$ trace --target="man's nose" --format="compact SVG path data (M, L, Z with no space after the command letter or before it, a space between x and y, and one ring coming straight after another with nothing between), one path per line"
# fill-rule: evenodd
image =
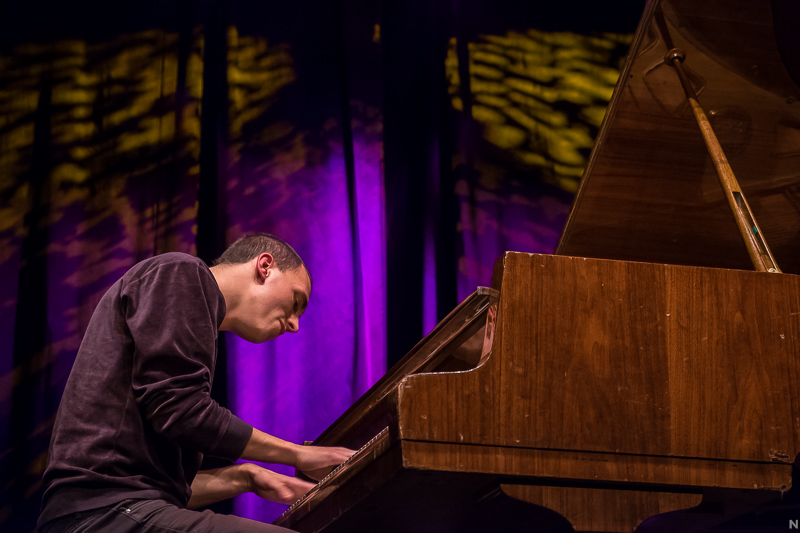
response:
M293 316L287 320L287 331L293 333L297 333L299 329L299 321L298 317L294 316Z

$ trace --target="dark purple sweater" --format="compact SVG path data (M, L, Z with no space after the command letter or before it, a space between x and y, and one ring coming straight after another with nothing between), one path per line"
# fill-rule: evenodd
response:
M224 299L210 270L201 260L181 253L168 253L138 263L107 291L93 314L69 377L55 422L44 479L45 490L39 524L67 514L110 505L129 498L163 499L184 507L192 494L190 488L204 454L234 460L240 458L253 429L210 398L215 365L218 330L226 311Z

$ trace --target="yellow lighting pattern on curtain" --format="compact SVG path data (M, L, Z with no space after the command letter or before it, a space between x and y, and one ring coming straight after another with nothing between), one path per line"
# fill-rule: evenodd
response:
M509 32L505 36L483 35L480 42L469 43L470 96L472 100L470 111L472 118L483 125L483 139L511 156L514 162L523 168L540 171L543 180L571 192L576 190L597 130L602 120L619 74L616 58L623 57L631 41L632 35L607 33L595 36L529 30L525 33ZM463 112L455 39L451 39L446 64L452 107Z
M296 80L296 75L288 44L270 45L265 38L254 36L240 36L236 27L230 26L227 32L227 73L229 97L229 133L232 144L232 161L237 160L239 151L242 147L243 129L247 125L258 128L254 123L265 116L265 112L277 101L279 91ZM257 132L247 131L248 142L269 143L286 135L292 126L286 123L278 126L260 128Z
M79 230L84 231L113 217L126 227L126 238L141 242L143 232L152 232L156 226L194 219L196 207L177 215L168 208L172 198L158 198L143 211L132 205L125 193L129 180L144 179L167 167L174 171L177 165L184 176L197 175L200 144L200 100L202 92L202 34L194 32L188 56L179 59L178 34L155 30L120 36L109 42L91 44L77 40L17 46L8 56L0 56L0 199L0 231L14 228L18 238L26 231L23 219L35 200L31 193L29 175L33 166L34 142L43 142L52 164L47 169L41 194L47 198L50 223L58 221L66 208L81 201L93 215ZM47 122L47 138L36 141L34 134L37 120ZM177 102L179 69L184 72L181 99Z
M302 131L287 118L280 118L275 105L284 90L298 80L289 44L283 43L274 44L259 36L241 36L233 25L227 32L228 125L228 188L231 198L251 198L259 208L274 210L289 201L294 193L288 180L290 176L308 166L312 149L306 141L307 132ZM244 230L234 223L228 230L230 240L235 238Z

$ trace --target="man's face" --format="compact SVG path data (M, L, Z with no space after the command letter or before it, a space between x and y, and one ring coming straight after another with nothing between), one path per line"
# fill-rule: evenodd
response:
M247 297L245 313L242 317L243 323L239 335L251 342L260 343L276 338L286 332L296 333L299 328L299 319L307 307L311 289L311 283L306 269L302 266L292 271L284 272L270 264L262 283L252 285Z

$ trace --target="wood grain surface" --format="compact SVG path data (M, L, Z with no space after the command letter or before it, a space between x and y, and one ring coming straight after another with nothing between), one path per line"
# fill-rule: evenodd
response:
M408 376L400 386L398 411L400 439L560 451L602 453L629 457L642 456L754 463L765 466L764 475L754 486L775 489L787 486L788 468L777 482L771 470L775 463L790 464L797 454L800 413L796 391L800 368L800 288L797 276L789 275L517 253L508 252L503 261L497 328L491 358L477 370L453 374L421 374ZM736 476L737 467L717 473L713 476Z

